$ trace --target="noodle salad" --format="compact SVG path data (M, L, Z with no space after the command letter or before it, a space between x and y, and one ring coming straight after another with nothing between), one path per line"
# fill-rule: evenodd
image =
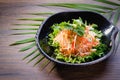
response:
M54 48L54 55L53 55L56 59L64 62L73 63L82 63L91 61L99 58L100 57L104 56L106 51L107 51L108 47L105 43L104 45L101 39L103 35L101 31L98 30L98 26L95 24L88 24L87 21L83 22L81 18L77 19L73 19L71 24L70 21L66 22L62 22L58 24L53 24L51 27L52 31L49 35L49 39L48 44Z

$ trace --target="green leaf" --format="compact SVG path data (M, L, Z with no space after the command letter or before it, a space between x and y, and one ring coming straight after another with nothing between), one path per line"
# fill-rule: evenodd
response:
M106 0L96 0L94 1L101 2L107 4L114 6L120 6L120 4L118 4L114 2Z
M115 15L114 13L113 23L116 25L119 19L120 15L120 7L117 11L116 9Z
M35 66L45 58L43 55L34 65Z
M37 51L39 50L37 48L34 50L23 58L23 60L27 58L33 54Z
M91 4L77 4L85 7L97 8L100 9L113 10L113 8L108 7L99 5Z
M51 6L55 6L68 7L76 7L74 6L79 7L88 7L86 8L90 7L88 8L92 7L91 8L104 9L108 10L112 10L114 9L106 6L102 6L94 4L90 4L78 3L57 3L59 4L55 3L50 3L52 4L47 4L45 5Z
M45 19L43 18L21 18L17 20L26 20L37 21L43 21Z
M38 28L13 28L15 29L11 29L14 30L38 30Z
M13 25L24 26L40 26L40 24L15 24Z
M19 50L22 52L27 50L30 49L36 45L34 41L33 43L22 48Z
M35 41L35 38L29 38L27 39L21 40L14 42L16 43L10 44L10 46L22 44L33 42Z
M34 57L27 62L28 63L29 63L35 59L39 56L40 56L40 52L38 52Z
M85 10L98 12L102 14L110 20L112 17L113 19L113 23L116 25L119 19L120 13L120 5L119 3L115 3L115 1L113 2L114 1L102 0L95 0L93 1L100 2L106 4L112 5L112 6L117 8L112 8L108 6L93 4L89 4L77 3L59 3L55 4L57 3L50 4L52 3L48 4L45 4L45 6L53 6L64 7L74 9L81 10ZM11 44L12 47L12 45L16 45L23 44L33 42L33 43L24 47L19 50L21 51L25 51L29 49L30 49L35 46L35 38L30 38L22 40L18 41L14 42L16 43ZM37 53L36 52L37 48L36 50L34 50L26 56L23 58L27 57L26 58L30 56L35 53L36 53L36 54L26 63L29 63L35 59L41 54L39 53ZM42 21L45 19L43 18L21 18L17 20L19 20L28 21L26 20L31 21ZM39 12L41 13L36 12L34 13L25 13L29 15L29 14L32 15L50 15L54 13L49 12ZM35 23L37 24L32 23L28 24L27 23L25 24L15 24L13 25L22 26L38 26L38 27L41 25L39 24ZM12 30L38 30L38 28L32 28L28 27L30 28L17 28ZM27 32L23 33L16 33L13 35L21 35L34 34L37 32ZM43 69L45 69L45 67L49 66L49 65L51 61L47 60L47 62L44 62L44 66ZM36 65L44 59L45 58L44 56L40 58L34 65L34 66ZM54 66L53 66L49 73L51 73L51 71L56 67ZM101 55L102 54L98 55L101 56ZM119 1L120 1L120 0L117 0ZM113 14L114 12L114 16ZM84 62L84 59L83 60Z
M94 11L102 13L106 13L106 11L93 8L95 5L92 6L92 8L90 7L91 6L86 4L84 5L85 4L80 5L82 4L76 4L64 3L60 3L56 4L58 3L54 3L52 4L44 4L42 5L49 6L55 6L64 7L76 9L81 10L87 10ZM86 5L87 5L88 6L84 6ZM99 7L101 6L96 6ZM102 6L101 8L103 8ZM107 7L106 6L106 8L107 8ZM111 9L112 9L112 8L111 7Z
M27 32L23 33L16 33L11 35L23 35L32 34L36 34L36 32Z
M37 15L50 15L54 13L48 12L42 12L40 13L28 13L26 14Z

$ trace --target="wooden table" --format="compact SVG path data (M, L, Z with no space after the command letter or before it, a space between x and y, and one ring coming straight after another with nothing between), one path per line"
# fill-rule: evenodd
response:
M12 43L18 40L25 39L25 38L34 37L34 35L26 35L25 36L9 35L18 31L10 30L14 28L27 27L25 26L17 26L12 24L21 23L39 23L41 22L29 21L19 21L15 19L26 17L36 17L34 18L41 17L46 17L48 16L43 16L27 15L23 13L40 12L58 12L62 11L71 10L69 9L57 7L48 7L36 6L39 4L51 2L75 2L88 3L92 2L91 0L87 1L79 0L74 1L72 0L67 1L63 0L28 0L23 0L19 1L15 0L0 0L0 80L120 80L120 56L119 51L120 53L120 46L118 49L115 55L111 58L103 62L91 66L79 67L72 67L57 65L55 69L49 74L50 68L55 64L51 63L43 70L41 70L42 66L41 64L45 62L42 62L38 65L34 67L33 66L36 60L28 64L25 63L29 60L27 59L23 61L22 58L30 51L24 52L18 52L20 48L21 48L26 45L12 46L14 47L8 46ZM120 20L117 25L119 28L120 24Z

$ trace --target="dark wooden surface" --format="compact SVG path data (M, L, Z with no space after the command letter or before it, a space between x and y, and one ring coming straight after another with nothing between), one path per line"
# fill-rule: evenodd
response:
M45 69L41 71L41 64L45 62L41 62L38 66L33 67L34 61L32 63L28 64L25 63L29 60L24 60L23 62L22 58L26 55L26 53L31 51L23 52L18 52L19 49L26 45L22 45L10 47L9 44L10 44L16 41L34 36L35 35L17 36L13 36L9 35L16 32L16 31L11 30L12 28L27 27L25 26L16 26L12 24L19 23L31 23L31 22L35 23L39 23L41 22L27 21L25 22L16 20L17 18L30 17L42 17L44 16L39 16L27 15L23 13L36 12L48 12L46 11L52 12L56 12L69 10L69 9L50 7L43 7L35 6L38 4L50 2L75 2L88 3L93 1L88 0L90 1L77 0L75 1L71 0L67 1L61 0L28 0L20 0L22 1L16 0L0 0L0 80L120 80L120 46L118 49L116 54L109 59L103 62L91 66L79 67L72 67L57 65L55 69L49 74L49 72L52 65L53 67L53 63L49 64ZM120 20L117 25L118 26L120 26Z

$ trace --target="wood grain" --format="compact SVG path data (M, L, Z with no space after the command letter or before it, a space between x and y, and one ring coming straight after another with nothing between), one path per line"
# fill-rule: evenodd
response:
M16 32L10 29L17 27L26 27L24 26L16 26L12 24L19 23L31 23L31 22L35 23L39 23L41 22L28 21L24 22L15 20L18 18L29 17L47 17L45 16L41 16L27 15L23 13L36 12L43 12L47 11L52 12L57 12L69 10L69 9L62 8L48 7L44 7L36 6L36 4L40 3L44 3L58 0L35 0L30 0L28 3L28 0L21 0L20 2L17 0L1 0L0 3L0 80L120 80L120 57L119 51L120 53L120 46L118 49L116 54L109 59L101 63L90 66L78 67L66 66L60 65L56 65L56 68L49 74L50 69L53 65L53 63L50 63L45 69L41 71L43 61L38 66L34 67L33 66L33 65L36 60L29 64L27 64L25 63L29 60L27 59L23 61L22 59L27 53L32 51L30 50L26 52L18 52L20 48L21 48L26 45L22 45L10 47L9 45L14 42L18 40L25 39L25 38L34 37L34 35L18 36L13 36L9 35ZM74 2L77 2L81 1L82 3L86 1L81 0L77 0ZM59 0L57 1L59 2L64 2L64 0ZM72 0L70 0L70 2L72 2L74 1ZM69 2L69 1L65 0L67 1L65 2ZM118 22L119 24L120 22L120 21ZM120 26L120 24L117 25Z

